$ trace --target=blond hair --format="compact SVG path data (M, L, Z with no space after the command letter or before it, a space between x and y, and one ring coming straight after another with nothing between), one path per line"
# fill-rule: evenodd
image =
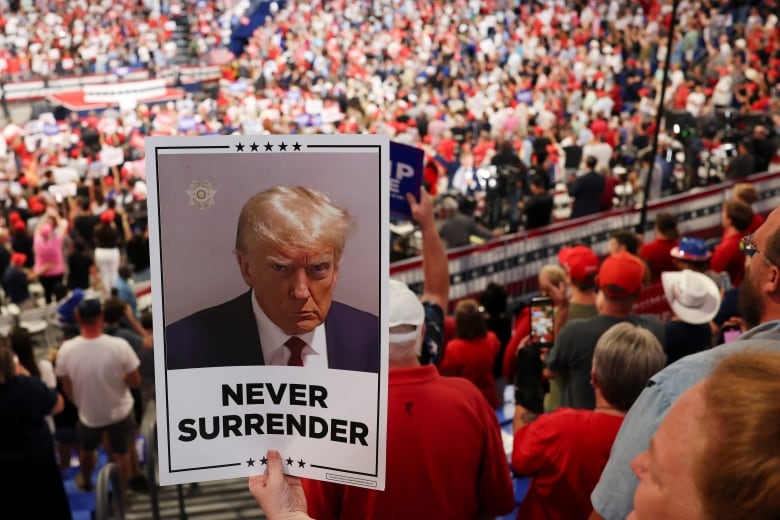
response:
M325 247L333 247L337 262L341 258L347 236L354 226L353 218L346 209L333 205L325 195L311 188L300 186L275 186L253 196L244 205L240 213L238 222L235 248L238 253L248 254L254 245L295 253L306 253L315 249Z
M545 275L553 285L557 286L561 284L566 282L567 276L566 272L561 266L552 264L547 264L542 267L539 274L545 274Z
M738 183L734 185L733 194L734 198L749 205L750 205L757 201L759 198L757 190L755 186L749 183Z
M704 510L708 518L727 518L731 520L767 520L780 518L780 398L780 353L750 351L727 357L704 384L705 423L702 430L708 433L706 440L699 448L694 469L695 484L702 500Z
M623 322L614 325L601 335L596 345L593 356L593 370L596 382L605 400L619 411L627 412L645 387L650 377L665 367L666 357L662 345L652 332L628 322Z

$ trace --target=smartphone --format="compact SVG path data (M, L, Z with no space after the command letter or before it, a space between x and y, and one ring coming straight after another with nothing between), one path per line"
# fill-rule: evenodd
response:
M720 289L725 292L730 290L732 286L731 287L730 275L726 272L719 272L717 275L718 279L717 284Z
M727 327L723 330L723 339L724 343L728 343L734 341L739 338L742 332L741 332L740 328L735 326Z
M530 339L529 344L545 347L551 347L554 342L554 313L552 301L549 297L538 297L532 299L530 307L531 325Z

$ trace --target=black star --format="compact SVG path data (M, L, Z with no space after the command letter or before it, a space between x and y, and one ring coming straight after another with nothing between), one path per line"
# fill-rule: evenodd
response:
M283 143L279 145L278 144L280 152L281 151L286 151L287 147L287 144Z
M269 142L268 142L264 145L265 151L272 151L273 147L273 145Z
M246 461L246 462L249 467L253 467L255 462L251 457Z
M294 461L292 461L294 460L288 457L288 459L286 459L287 465L290 466L292 465Z
M267 457L263 456L260 460L261 465L267 465L268 460Z
M298 467L300 468L304 468L306 463L302 460L299 460L298 463Z
M236 146L236 151L241 152L243 152L244 148L244 145L242 143L238 143Z
M294 151L299 151L301 150L301 146L300 143L296 142L293 146Z
M254 152L258 151L259 144L253 142L250 146L252 152Z

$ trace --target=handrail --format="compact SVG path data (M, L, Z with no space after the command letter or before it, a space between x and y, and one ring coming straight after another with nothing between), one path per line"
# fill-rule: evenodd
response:
M158 435L156 421L152 421L144 431L144 436L146 440L145 445L144 470L147 478L152 517L152 520L160 520L159 489L157 467L158 463L157 440ZM186 520L187 516L185 503L185 499L182 485L177 485L177 499L179 510L179 520Z
M160 520L160 510L156 467L157 465L157 432L156 421L152 421L147 427L144 432L144 436L146 440L145 447L144 468L148 485L152 516L152 520Z
M110 517L114 520L124 520L124 508L121 482L118 467L113 463L107 463L100 471L98 475L96 489L96 501L95 520L109 520Z

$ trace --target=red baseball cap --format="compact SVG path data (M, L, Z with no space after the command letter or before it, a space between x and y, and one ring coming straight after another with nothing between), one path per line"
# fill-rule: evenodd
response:
M116 214L114 210L108 210L104 211L100 216L100 221L107 224L113 222Z
M613 298L621 298L637 295L642 287L646 267L639 258L627 252L620 252L606 258L600 267L596 281L599 288L607 296Z
M561 265L566 271L572 281L579 282L584 282L593 281L599 269L599 260L597 255L589 248L583 245L578 245L571 247L565 247L560 250L558 254L558 260Z
M24 265L27 259L27 257L24 253L16 252L11 255L10 261L12 265L20 266Z

